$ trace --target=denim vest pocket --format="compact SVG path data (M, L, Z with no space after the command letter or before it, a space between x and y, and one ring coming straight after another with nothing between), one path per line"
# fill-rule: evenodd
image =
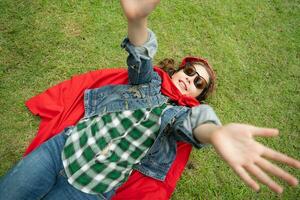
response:
M113 86L111 85L96 89L88 90L85 91L84 99L85 113L85 118L93 117L93 116L111 112L117 112L125 110L134 110L142 108L149 108L166 102L168 98L164 96L160 93L160 87L156 87L156 83L147 83L149 84L133 85L117 85Z

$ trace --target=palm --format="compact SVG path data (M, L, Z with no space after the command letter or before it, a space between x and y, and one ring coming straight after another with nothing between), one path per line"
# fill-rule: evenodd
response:
M259 186L248 173L257 178L261 182L269 187L274 191L278 193L282 193L282 188L271 179L265 172L271 173L283 179L292 185L297 185L297 179L272 163L265 159L266 158L282 162L295 167L300 168L300 162L293 159L287 156L262 145L254 140L253 136L259 135L260 136L274 136L278 134L278 131L274 129L265 129L247 125L239 124L231 124L226 126L225 126L213 135L212 143L217 152L241 178L246 184L255 190L259 190Z
M243 165L253 161L253 158L257 156L262 154L262 150L261 148L257 148L257 143L252 137L249 133L241 133L227 132L219 136L219 141L221 141L217 147L216 145L216 149L223 158L225 160L230 164L236 164ZM229 134L233 135L230 137L228 137L228 133Z

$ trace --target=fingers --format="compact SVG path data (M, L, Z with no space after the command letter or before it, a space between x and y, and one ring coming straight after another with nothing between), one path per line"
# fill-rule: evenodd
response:
M273 149L266 147L264 147L264 150L262 156L266 157L267 158L272 159L272 160L281 162L293 167L300 169L300 163L299 161L288 156L284 154L273 150Z
M277 136L279 134L279 130L278 129L270 128L263 128L252 126L250 126L251 131L250 129L251 133L252 131L253 136L261 136L270 137Z
M273 191L277 193L281 193L283 192L283 188L270 178L265 172L267 172L271 173L280 178L281 178L291 185L295 187L298 183L298 180L290 174L286 172L280 168L266 160L262 158L256 162L257 166L255 164L249 165L244 166L244 168L240 166L234 167L232 167L233 169L240 178L251 188L256 191L259 191L260 187L259 186L248 173L248 172L252 175L257 178L258 181L267 186Z
M240 167L233 167L233 169L236 173L246 184L247 185L257 192L258 192L260 188L258 184L253 180L245 170L244 168Z
M254 165L249 165L245 166L245 169L259 180L259 181L267 186L273 191L277 193L281 193L283 192L283 188L280 186L270 178L267 174L263 172L260 168L253 164Z
M262 158L260 158L256 163L261 169L267 172L271 173L276 176L284 180L289 184L293 186L296 186L298 184L298 180L290 174L268 161Z

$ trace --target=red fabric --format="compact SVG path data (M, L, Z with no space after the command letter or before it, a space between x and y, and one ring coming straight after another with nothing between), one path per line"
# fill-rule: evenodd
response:
M201 62L206 64L206 65L211 67L207 60L203 58L198 57L194 57L190 56L191 57L185 57L182 61L182 62L179 67L182 68L184 67L187 62L191 63L196 62Z
M63 130L66 126L74 125L83 117L84 111L84 107L83 96L86 89L96 88L110 84L124 84L128 83L128 79L127 70L123 69L106 69L104 70L99 70L72 77L71 79L63 82L28 100L26 105L34 115L40 115L41 121L37 134L25 152L26 155L50 138ZM178 180L185 166L191 151L191 145L184 143L177 143L178 150L175 160L170 169L164 182L153 179L144 175L137 171L133 171L127 182L120 186L112 200L126 199L139 200L146 200L150 199L163 200L170 198ZM192 106L200 104L195 99L182 95L165 72L157 68L154 68L162 78L162 93L170 97L172 100L176 100L178 104Z
M179 105L186 106L190 106L190 107L194 106L199 105L199 103L195 98L186 96L187 95L182 95L180 91L177 88L172 82L168 74L161 69L159 68L155 68L155 71L159 74L162 79L161 91L162 93L170 98L174 101Z

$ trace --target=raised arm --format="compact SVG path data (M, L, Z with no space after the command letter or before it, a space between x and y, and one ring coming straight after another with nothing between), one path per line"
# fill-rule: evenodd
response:
M161 0L121 0L121 5L128 22L128 37L131 43L135 46L140 46L144 44L147 40L148 39L147 22L147 18L149 14L153 11L160 1Z
M159 0L121 0L121 4L128 23L128 37L123 40L121 47L126 49L129 54L127 58L128 74L129 79L128 83L131 85L135 85L148 83L153 80L159 80L158 75L153 71L152 60L157 50L157 42L155 34L151 30L147 28L147 17L155 8L159 2ZM156 83L159 84L159 82Z

